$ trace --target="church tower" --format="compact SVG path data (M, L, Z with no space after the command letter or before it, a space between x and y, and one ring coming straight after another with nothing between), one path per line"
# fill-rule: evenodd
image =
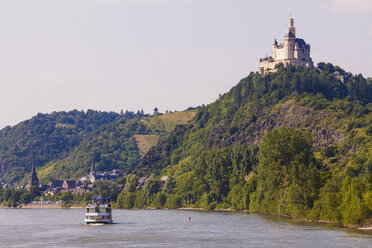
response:
M35 186L39 187L39 182L36 171L35 170L34 163L32 166L31 173L28 180L27 190L30 191L33 186Z
M90 172L89 177L89 179L91 183L94 183L95 179L95 174L96 174L94 166L94 160L92 159Z

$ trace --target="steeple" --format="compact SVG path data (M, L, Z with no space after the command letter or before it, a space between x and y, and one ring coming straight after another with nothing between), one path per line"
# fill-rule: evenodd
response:
M91 167L89 177L89 181L92 183L94 183L96 175L94 174L96 174L94 166L94 160L92 157Z
M90 171L90 175L94 175L95 174L94 161L92 157L91 167Z
M37 187L39 186L39 182L36 171L35 172L35 167L33 162L30 175L28 181L27 189L30 191L33 186L37 186Z
M31 175L35 174L36 172L35 171L34 162L32 165L31 171Z

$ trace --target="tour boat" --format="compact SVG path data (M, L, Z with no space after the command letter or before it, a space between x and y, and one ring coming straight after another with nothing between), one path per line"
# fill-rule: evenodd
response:
M86 210L85 224L110 224L113 222L112 219L112 215L110 198L100 197L93 197L91 203L87 205Z

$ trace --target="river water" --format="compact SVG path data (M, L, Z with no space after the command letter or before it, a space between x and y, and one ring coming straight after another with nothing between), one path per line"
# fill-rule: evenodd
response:
M372 231L357 231L325 224L315 224L305 223L286 218L244 213L191 211L181 210L113 210L113 217L115 224L95 226L83 225L85 209L0 209L0 247L173 247L301 247L372 247ZM191 221L187 221L190 215Z

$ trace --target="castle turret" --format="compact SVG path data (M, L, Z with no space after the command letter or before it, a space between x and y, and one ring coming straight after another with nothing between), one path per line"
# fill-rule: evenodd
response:
M34 164L33 163L31 170L30 176L29 176L27 188L29 192L33 186L35 186L39 187L39 182L36 171L35 170Z
M295 19L291 18L290 17L289 22L287 33L288 34L291 32L295 37L296 35L296 30L294 26L294 20Z
M273 57L275 61L277 58L277 51L278 43L276 39L274 39L273 48Z

